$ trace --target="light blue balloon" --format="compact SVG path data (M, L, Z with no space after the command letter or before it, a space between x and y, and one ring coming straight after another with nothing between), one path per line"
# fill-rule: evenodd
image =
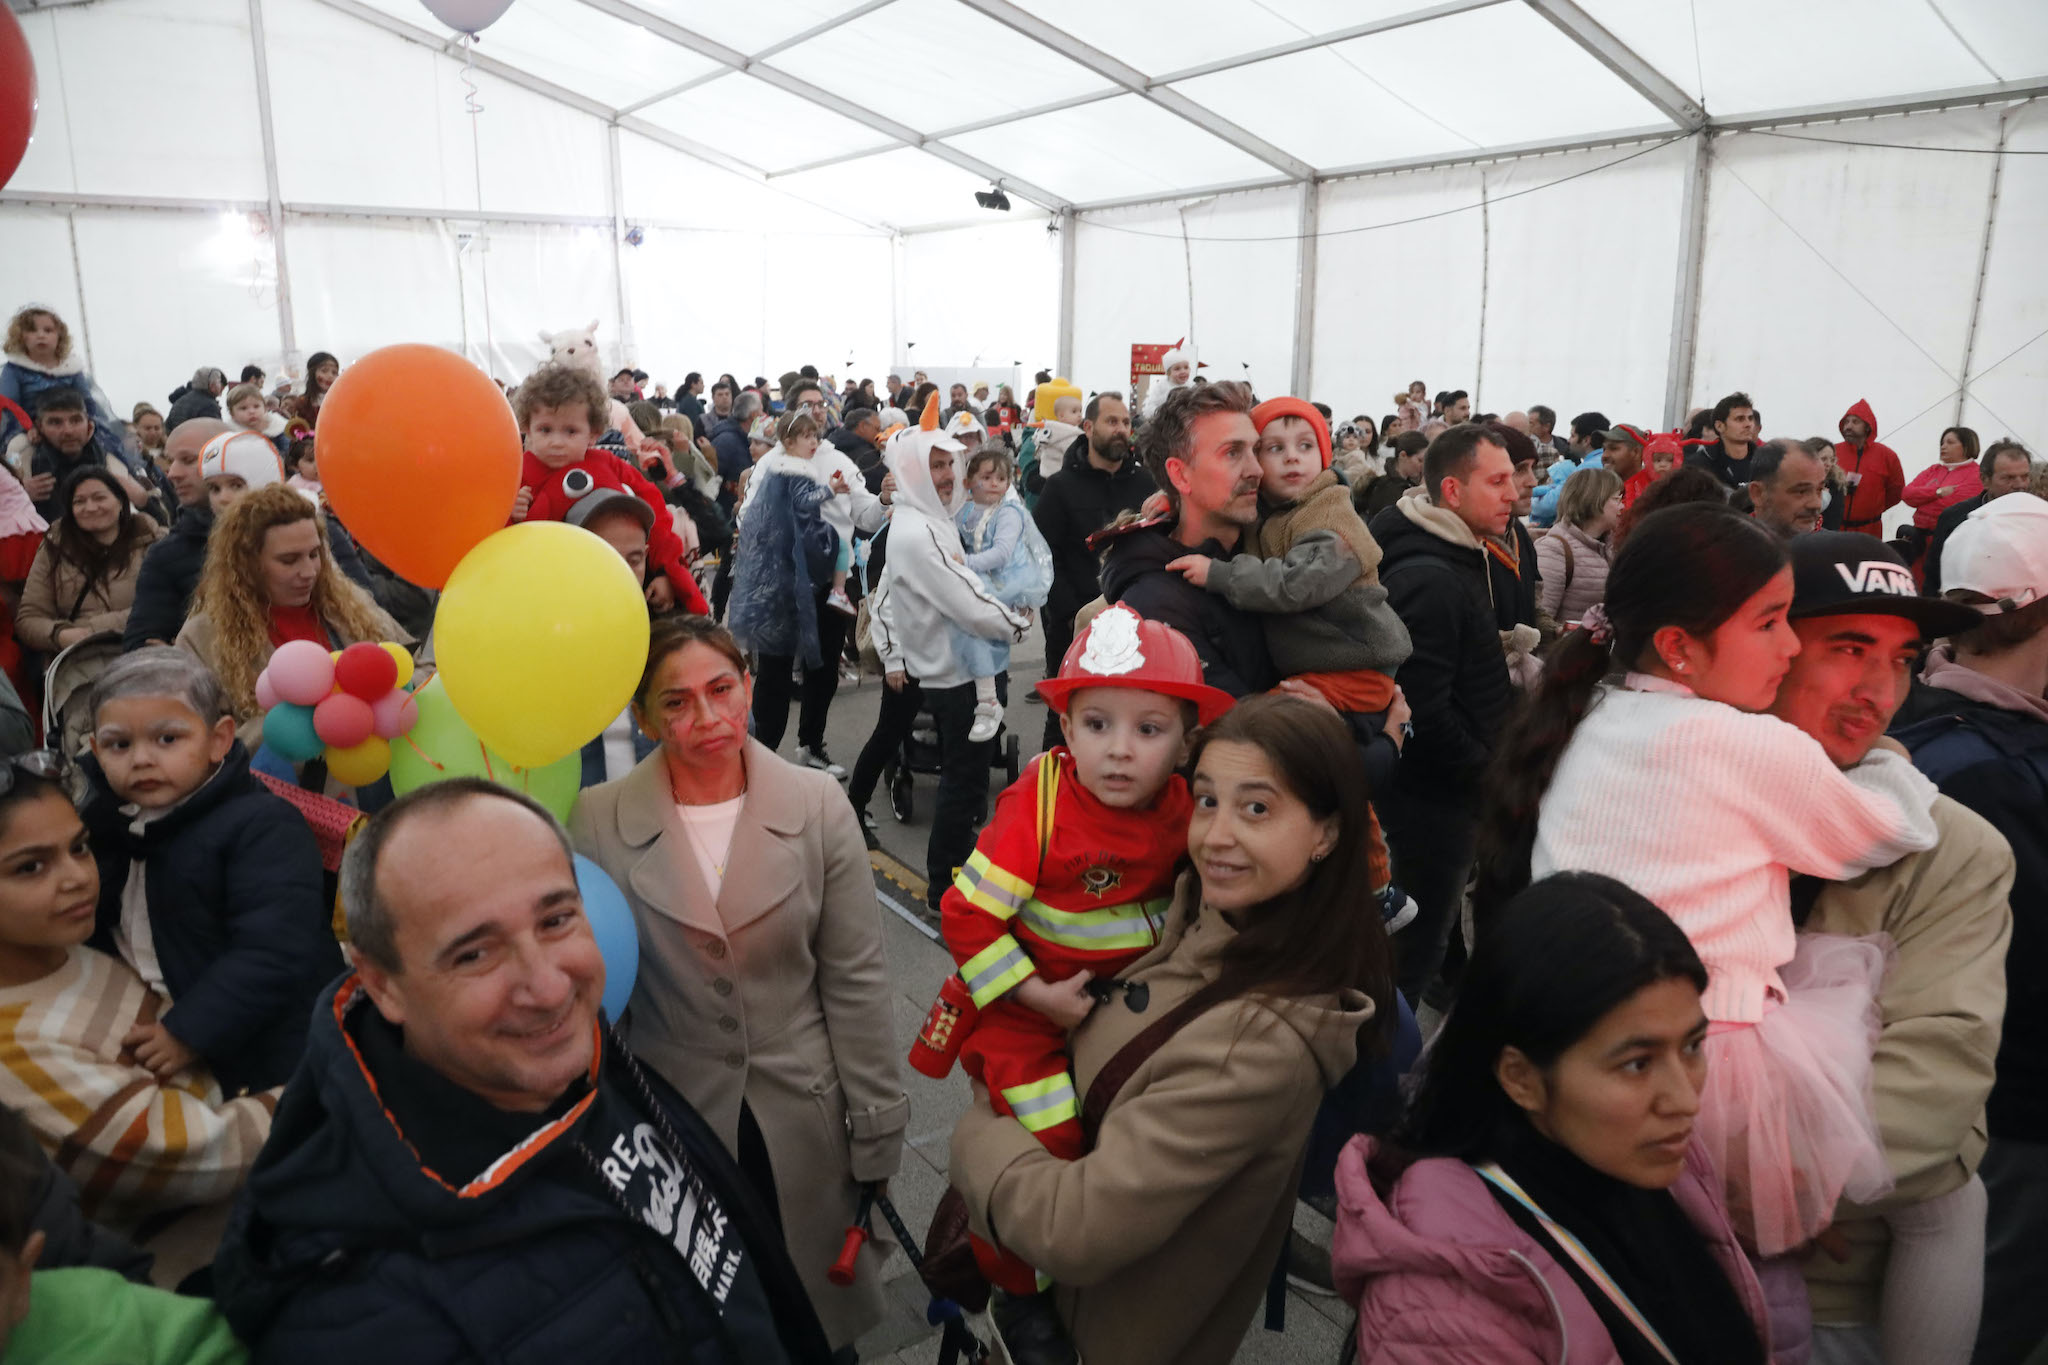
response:
M294 763L309 761L320 756L327 746L315 729L313 708L287 703L278 703L265 714L263 728L263 743L282 757Z
M631 995L637 975L639 949L636 924L627 900L601 866L579 854L574 856L574 868L585 911L606 967L606 981L602 1004L608 1020L618 1021Z

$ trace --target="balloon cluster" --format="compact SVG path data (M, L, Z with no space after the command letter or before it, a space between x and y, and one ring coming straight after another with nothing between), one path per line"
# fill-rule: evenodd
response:
M331 654L308 640L293 640L279 647L256 682L257 700L266 707L263 741L280 756L296 763L324 756L330 775L346 785L359 787L382 778L392 765L391 741L407 734L420 721L419 703L406 687L415 669L410 654L399 644L362 642Z

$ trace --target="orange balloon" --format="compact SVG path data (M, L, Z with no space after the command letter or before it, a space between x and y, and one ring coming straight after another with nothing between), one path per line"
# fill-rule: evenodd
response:
M483 371L452 351L426 344L399 344L373 351L341 373L321 405L316 429L323 488L336 514L360 543L401 576L423 587L440 588L467 551L507 525L518 489L522 447L515 419L503 394Z

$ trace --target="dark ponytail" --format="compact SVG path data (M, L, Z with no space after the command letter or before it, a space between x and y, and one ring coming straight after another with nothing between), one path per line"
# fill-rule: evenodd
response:
M1573 734L1594 701L1599 683L1613 671L1635 669L1647 659L1656 631L1672 625L1702 637L1719 627L1788 563L1784 544L1755 522L1719 502L1682 504L1657 511L1642 521L1612 562L1604 605L1610 637L1599 643L1584 625L1565 637L1546 662L1543 681L1506 729L1484 784L1474 917L1481 929L1531 878L1531 858L1541 803Z

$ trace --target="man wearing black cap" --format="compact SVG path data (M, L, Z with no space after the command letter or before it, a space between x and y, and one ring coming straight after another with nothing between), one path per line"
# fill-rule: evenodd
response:
M1794 916L1807 932L1889 936L1898 954L1879 995L1883 1024L1873 1059L1876 1115L1896 1189L1877 1206L1841 1208L1827 1238L1831 1250L1797 1264L1806 1277L1816 1325L1815 1363L1963 1358L1974 1330L1975 1256L1953 1254L1933 1259L1897 1235L1899 1221L1926 1218L1981 1226L1985 1197L1974 1172L1985 1151L1985 1100L1991 1088L2005 997L2004 957L2012 922L2007 903L2014 867L2010 850L1995 828L1956 801L1940 796L1930 810L1940 837L1934 848L1837 884L1797 878L1793 890ZM1779 691L1772 713L1809 734L1844 769L1860 763L1878 743L1904 699L1922 646L1970 623L1966 608L1917 596L1911 572L1889 547L1856 533L1816 532L1799 536L1790 546L1795 578L1791 623L1802 644ZM1959 1312L1940 1321L1899 1321L1882 1300L1888 1248L1901 1269L1921 1282L1952 1280ZM1774 1271L1789 1276L1794 1262L1779 1262Z

